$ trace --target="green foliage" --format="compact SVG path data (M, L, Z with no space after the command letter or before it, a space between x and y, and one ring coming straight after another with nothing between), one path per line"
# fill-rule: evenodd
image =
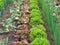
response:
M12 4L13 2L13 0L6 0L7 5L8 4Z
M32 41L30 45L50 45L47 39L46 29L45 29L43 25L44 23L42 19L41 14L39 10L38 4L38 0L30 0L30 10L31 8L30 12L31 10L30 19L30 23L29 23L31 28L30 37L31 42Z
M32 4L36 4L37 6L38 2L36 1L30 1L30 6Z
M30 45L50 45L49 41L47 39L43 38L37 38L33 41L32 41Z
M3 8L4 4L4 0L0 0L0 9Z
M47 38L47 37L46 33L42 30L36 27L33 27L32 29L31 27L30 38L32 42L35 38L44 37L42 38Z
M1 22L3 27L3 30L7 32L9 31L9 29L13 28L12 23L12 19L10 18L6 19L1 21L3 22Z
M45 32L46 32L46 31L45 27L41 24L39 25L34 26L31 28L35 27Z
M30 7L31 11L33 9L38 9L38 0L30 0Z
M35 8L30 8L30 9L33 9L31 10L31 14L30 14L30 26L32 27L33 26L35 25L43 24L44 23L43 20L41 18L40 12L39 9L37 9L38 8L38 5L34 3L31 4L31 7L35 7L37 5L37 8L35 9ZM34 5L35 5L35 6Z
M41 25L36 25L37 28L42 30L42 31L46 32L46 30L44 26L40 24Z
M30 15L30 18L39 17L41 18L40 14L36 12L32 12Z
M36 0L29 0L32 1L38 1Z
M38 2L36 1L30 1L30 4L35 3L33 4L38 4Z
M33 9L40 9L37 7L39 6L35 4L31 4L30 7L31 11Z
M0 15L1 17L3 12L4 6L4 1L2 0L0 0Z
M30 18L35 17L37 16L41 18L40 11L36 9L32 9L34 10L31 10Z
M30 3L38 3L38 0L30 0Z
M14 8L10 10L11 15L11 19L13 19L13 20L17 18L18 20L20 15L20 11L19 9L20 9L21 8L18 9L16 8ZM18 12L17 10L18 10L19 10ZM18 5L18 7L19 7L19 6Z
M7 7L5 7L9 5L7 4L10 4L14 1L10 0L0 0L0 15L1 17L4 11Z
M34 9L32 10L31 11L31 12L35 12L40 13L40 10L38 9Z
M7 45L8 41L8 37L4 37L4 38L0 40L0 45Z
M22 0L16 0L18 1L13 0L14 3L16 8L20 8L17 6L21 6L22 2ZM18 2L18 3L17 4L17 2Z
M41 18L37 16L30 19L30 25L31 27L35 25L43 24L44 22L43 23L42 19L39 19Z
M21 7L20 9L21 5L19 2L23 3L20 1L22 0L18 0L18 2L14 0L15 5L14 3L15 7L16 8L12 8L12 10L10 7L10 12L11 16L8 18L4 18L6 19L2 20L1 24L3 28L4 31L7 32L13 30L11 31L16 30L16 27L14 23L13 24L14 20L19 20L19 18L21 15L21 10L20 12ZM2 31L1 31L2 33L4 32ZM0 30L2 30L1 28ZM18 6L16 6L16 5L17 5ZM18 9L18 7L19 7L19 8Z

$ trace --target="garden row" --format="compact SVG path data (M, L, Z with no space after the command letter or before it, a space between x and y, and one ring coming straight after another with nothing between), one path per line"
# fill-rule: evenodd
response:
M12 35L14 34L13 32L15 32L16 29L17 27L16 26L17 24L16 21L20 19L20 16L21 16L21 5L22 5L22 0L17 0L17 1L15 0L13 2L14 5L13 5L14 7L13 8L11 6L8 6L12 8L9 8L9 11L7 10L10 13L6 14L6 11L5 14L1 17L2 18L2 20L0 19L0 45L7 45L7 43L9 44L10 43L10 40L12 42L11 40L14 40L16 38L12 39ZM6 16L6 17L2 18L3 16ZM9 2L9 0L6 1ZM11 33L12 35L10 36ZM7 35L5 36L5 35ZM3 37L1 38L1 37ZM2 0L1 0L2 1ZM4 13L4 12L3 12ZM6 15L7 15L7 16ZM10 16L9 15L10 15ZM8 16L9 16L9 17ZM7 18L6 18L7 17ZM12 32L11 31L12 31ZM15 35L14 35L15 36ZM10 36L10 37L9 37ZM10 38L11 38L11 39ZM9 43L8 43L9 42Z
M41 14L39 8L38 4L38 0L30 0L30 23L29 23L31 30L30 28L31 33L30 31L30 36L31 44L29 45L50 45L49 41L47 40L47 36L45 27L43 26L44 24L44 22L43 22Z
M12 31L17 29L15 28L17 28L15 23L13 22L17 22L14 20L19 20L19 19L21 15L21 8L22 0L18 0L16 1L14 0L13 4L15 5L13 5L14 7L13 9L10 5L11 8L9 8L9 15L11 15L7 18L3 18L5 19L0 20L0 22L1 20L0 25L2 25L2 28L0 28L0 33ZM5 16L7 14L3 15ZM8 16L6 16L6 17L7 17Z

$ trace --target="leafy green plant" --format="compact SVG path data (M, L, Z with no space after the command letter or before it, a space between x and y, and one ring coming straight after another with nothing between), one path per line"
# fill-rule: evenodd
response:
M35 12L33 12L30 14L30 18L39 17L41 17L39 13Z
M47 38L47 37L46 33L42 30L36 27L33 27L32 29L31 27L30 38L32 42L35 38L44 37L42 38Z
M31 3L36 2L38 3L38 0L30 0Z
M35 26L40 29L45 32L46 32L46 30L44 26L40 24L40 25Z
M20 7L21 7L21 4L22 2L21 1L23 0L18 0L18 2L17 2L14 0L14 5L16 6L13 8L12 9L10 8L10 14L12 15L9 18L6 18L4 20L2 20L1 24L2 24L3 29L5 32L11 31L11 30L16 30L16 26L13 23L14 20L19 20L19 18L21 15L20 16L21 12L20 9L21 9ZM1 28L0 30L2 30ZM3 32L3 31L0 31ZM20 2L21 2L21 3ZM16 5L17 5L17 6Z
M47 39L46 29L44 28L43 23L44 23L42 19L40 18L42 18L39 10L38 4L38 0L30 0L30 10L31 8L30 12L31 10L30 19L30 23L29 23L31 28L30 37L31 42L32 41L30 45L50 45L49 41Z
M20 13L19 12L21 11L17 11L17 8L14 8L13 10L12 8L10 12L13 11L11 14L11 17L13 20L17 18L19 19Z
M11 29L13 29L12 21L14 21L10 18L6 19L1 21L3 22L1 23L3 27L3 30L7 32Z
M39 9L37 4L33 3L34 4L30 4L30 8L31 10L34 9Z
M40 13L40 10L38 9L34 9L30 11L32 12L30 13L35 12Z
M30 1L30 4L35 3L33 4L38 4L38 2L36 1Z
M36 9L32 9L34 10L31 10L30 18L35 17L37 16L41 18L40 11Z
M49 41L45 38L37 38L33 41L32 41L30 45L50 45Z
M30 19L30 23L29 23L31 27L35 25L43 24L44 23L42 19L40 17L36 16L37 17L34 17Z
M30 1L30 4L36 4L37 6L38 2L36 1Z
M44 26L40 24L40 25L33 26L32 29L34 27L35 28L36 27L41 30L45 32L46 32L46 30Z
M30 0L30 7L31 11L33 9L38 9L38 0Z
M4 5L4 0L0 0L0 10Z
M41 18L40 11L37 9L32 8L30 16L30 25L31 27L35 25L35 26L41 24L43 24L44 23L42 19ZM33 6L34 8L34 5ZM38 6L37 5L37 7L38 7Z

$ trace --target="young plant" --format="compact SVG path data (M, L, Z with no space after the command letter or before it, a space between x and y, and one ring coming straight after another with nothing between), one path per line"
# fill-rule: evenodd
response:
M38 9L34 9L30 11L32 12L30 13L35 12L40 13L40 10Z
M35 26L40 29L45 32L46 32L46 30L44 26L40 24L40 25Z
M30 3L35 2L39 3L38 2L38 0L30 0Z
M31 27L35 25L43 24L44 23L42 19L39 17L37 16L30 19L30 25Z
M2 19L1 25L2 23L3 30L7 32L12 30L16 30L16 25L14 24L13 23L14 20L19 20L19 18L21 15L20 16L21 13L20 8L21 10L20 6L21 8L21 3L20 5L21 0L18 0L18 2L14 0L15 5L14 3L15 7L11 9L10 7L10 12L11 16L10 17L3 20ZM9 1L11 0L7 0ZM15 2L16 2L16 3L15 4ZM17 6L16 7L16 5L17 5Z
M38 4L38 2L34 1L30 1L30 4L35 3L33 4Z
M0 9L2 9L4 5L4 0L0 0Z
M35 17L37 16L41 18L40 11L36 9L32 9L34 10L31 10L30 18Z
M45 38L37 38L33 41L32 41L30 45L50 45L49 41Z
M41 38L39 37L47 38L47 36L45 32L40 29L36 27L32 27L34 28L31 28L30 37L31 41L35 40L35 38Z
M33 3L31 5L30 3L30 7L31 11L33 9L39 9L37 4Z

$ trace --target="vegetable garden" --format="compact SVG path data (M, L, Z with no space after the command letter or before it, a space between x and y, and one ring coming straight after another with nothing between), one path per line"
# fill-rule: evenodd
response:
M59 40L60 42L60 31L59 33L60 29L60 2L57 0L0 0L0 45L59 45L60 44Z

